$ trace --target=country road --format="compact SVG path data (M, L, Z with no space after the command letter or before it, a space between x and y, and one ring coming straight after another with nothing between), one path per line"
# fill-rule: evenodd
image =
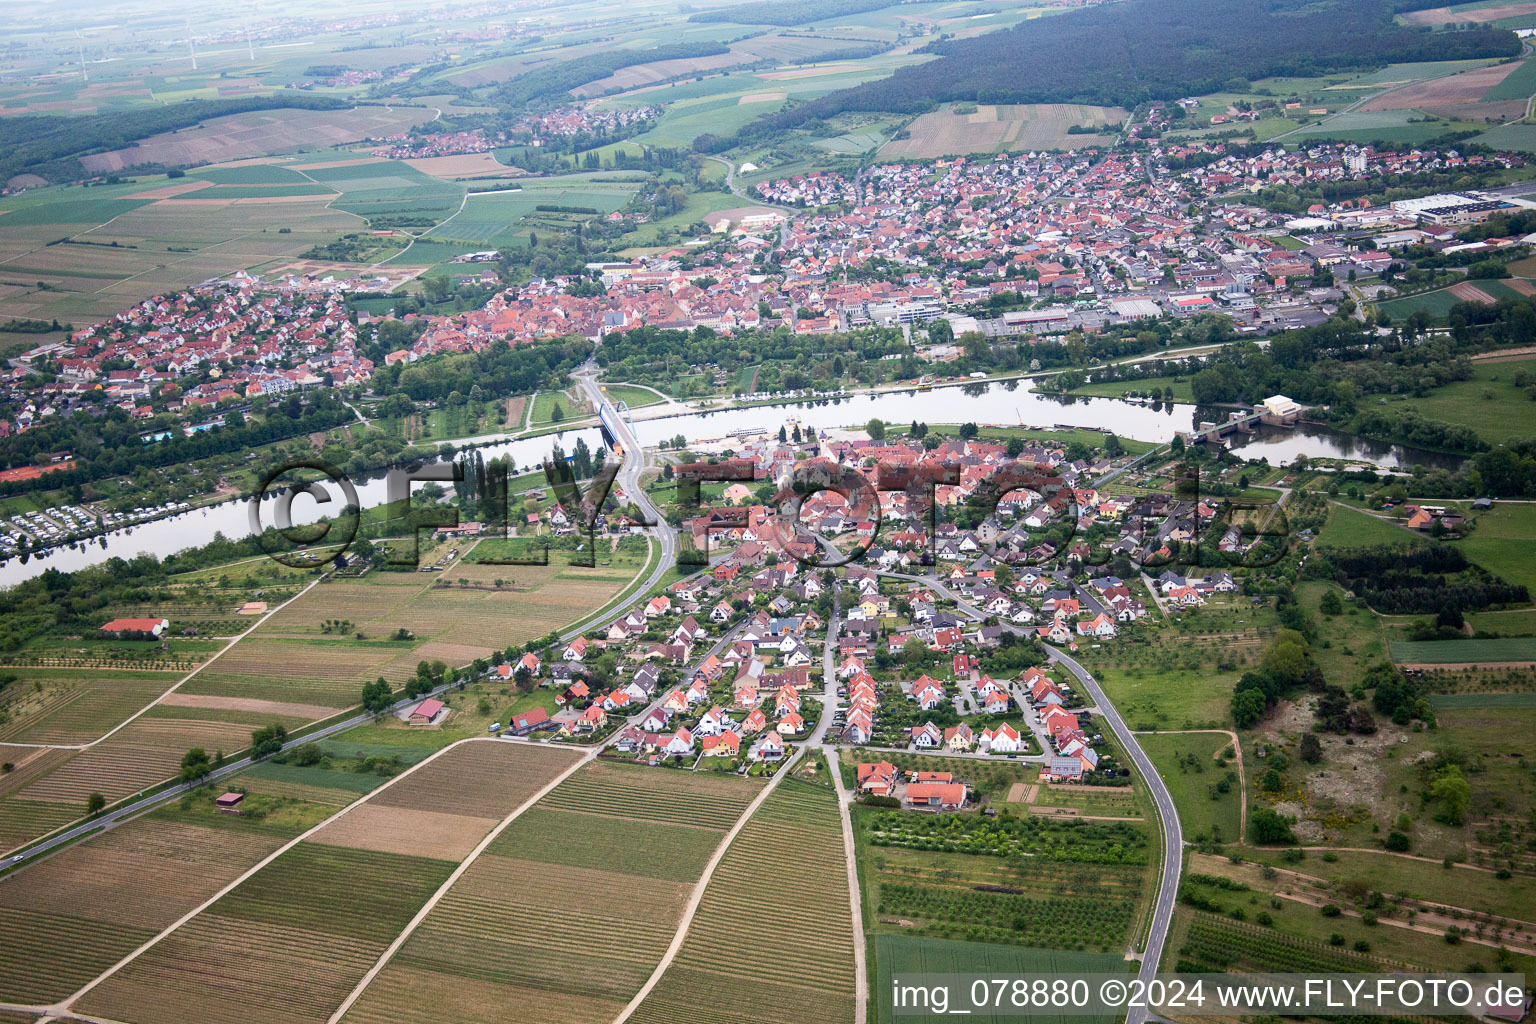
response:
M1135 736L1092 675L1064 651L1045 645L1052 660L1068 670L1092 696L1103 719L1107 722L1146 782L1148 791L1152 794L1162 826L1164 844L1162 872L1146 943L1142 953L1139 977L1149 983L1157 972L1175 907L1183 854L1183 839L1177 811L1162 776L1138 743ZM1149 1019L1149 1011L1143 1007L1132 1009L1127 1016L1127 1024L1142 1024Z

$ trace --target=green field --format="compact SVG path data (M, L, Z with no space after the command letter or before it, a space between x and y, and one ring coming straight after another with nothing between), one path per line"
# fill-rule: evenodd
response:
M1072 394L1117 398L1136 393L1145 393L1155 388L1160 392L1169 387L1173 389L1174 401L1184 403L1193 403L1192 386L1187 378L1179 379L1165 376L1133 380L1121 380L1098 382L1087 384L1070 392Z
M1440 694L1432 695L1428 698L1431 705L1439 712L1472 709L1536 708L1536 693L1469 693L1467 694Z
M665 398L649 388L620 384L604 385L603 389L614 401L622 401L631 409L636 409L664 402Z
M876 968L870 981L878 1010L876 1019L887 1022L899 1020L893 1002L893 980L924 974L959 974L1010 977L1056 976L1068 973L1127 973L1131 966L1121 955L1071 952L889 934L882 934L872 937ZM1052 1014L1031 1013L1028 1019L1049 1024L1064 1024L1068 1021L1098 1021L1105 1024L1116 1019L1114 1015L1065 1017ZM1022 1019L1015 1015L978 1012L971 1012L965 1019L980 1024L1005 1024ZM954 1001L949 1004L950 1011L969 1008L967 1002ZM954 994L957 1000L970 994L967 986Z
M1466 426L1476 431L1484 440L1495 444L1512 438L1529 436L1529 431L1521 426L1536 409L1525 388L1515 385L1515 375L1524 372L1536 380L1536 358L1505 362L1485 362L1473 364L1473 374L1470 380L1453 382L1435 389L1425 397L1412 399L1411 407L1426 418ZM1486 287L1500 282L1478 282L1478 286L1492 293L1493 289ZM1511 289L1501 285L1502 290L1515 294Z
M1521 62L1520 66L1481 97L1485 101L1491 101L1524 99L1536 92L1536 61L1526 60ZM1529 24L1529 15L1525 19Z
M1487 662L1513 662L1536 661L1536 636L1511 638L1453 640L1447 641L1392 641L1390 647L1394 661L1406 664L1449 664Z
M1536 595L1536 545L1531 542L1536 536L1536 504L1497 504L1493 509L1477 513L1475 530L1463 540L1456 542L1471 560L1513 583L1525 585Z
M272 164L256 164L245 166L218 168L203 168L189 173L188 177L213 182L217 185L261 185L312 184L312 179L302 173L280 165Z
M1494 127L1473 138L1473 142L1497 148L1527 152L1536 152L1536 124L1528 124L1515 122Z
M1333 505L1327 523L1320 534L1316 545L1321 548L1338 548L1368 546L1380 544L1409 545L1423 543L1423 538L1412 532L1385 521L1371 514L1342 505Z
M1166 783L1178 809L1181 828L1190 839L1202 834L1211 835L1211 829L1216 828L1222 840L1233 841L1239 836L1240 782L1228 780L1229 790L1224 794L1217 792L1216 783L1225 778L1227 770L1235 773L1235 762L1227 769L1216 767L1216 754L1231 750L1232 740L1222 733L1141 734L1137 742L1153 761Z
M364 217L388 215L417 215L446 216L455 210L465 192L463 186L432 177L401 161L384 161L346 166L314 169L303 172L308 176L343 193L331 206Z
M1436 320L1443 322L1452 307L1462 301L1445 288L1416 295L1386 300L1377 304L1379 309L1386 312L1394 322L1399 322L1418 310L1423 310Z

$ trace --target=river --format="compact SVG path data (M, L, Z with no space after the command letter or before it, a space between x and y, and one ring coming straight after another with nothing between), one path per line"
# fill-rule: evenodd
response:
M858 427L877 417L900 429L915 420L929 424L974 422L979 425L1045 427L1060 425L1112 432L1124 438L1164 443L1196 422L1197 409L1189 405L1154 406L1107 398L1046 396L1029 392L1027 380L947 386L926 391L903 391L786 405L723 410L635 420L636 435L647 447L680 434L692 442L721 438L742 430L776 429L789 418L818 429ZM217 535L240 537L250 533L249 507L246 501L230 501L120 530L65 548L0 564L0 586L9 586L53 568L71 572L118 556L127 558L146 553L160 557L213 541ZM1405 468L1415 463L1452 468L1461 461L1451 456L1360 439L1323 428L1307 426L1293 430L1267 428L1233 439L1245 457L1290 463L1298 456L1349 459L1381 468ZM510 453L519 468L537 464L558 441L568 453L580 437L595 451L603 443L596 427L527 439L490 443L480 449L487 459ZM354 482L361 506L370 507L386 501L384 474L379 471ZM337 509L300 496L291 504L294 522L310 522ZM1201 419L1217 419L1222 415L1206 410Z

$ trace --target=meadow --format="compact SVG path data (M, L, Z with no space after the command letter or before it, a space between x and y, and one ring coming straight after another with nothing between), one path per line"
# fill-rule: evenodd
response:
M1369 513L1342 505L1332 505L1328 520L1316 541L1319 548L1349 548L1384 544L1405 546L1426 543L1423 537Z
M1536 505L1499 503L1492 509L1476 513L1476 527L1471 534L1456 543L1471 560L1491 570L1512 583L1524 584L1536 594L1536 550L1529 541L1536 535Z
M1164 733L1138 735L1138 743L1154 763L1173 797L1183 832L1189 837L1218 835L1226 841L1236 840L1240 834L1241 787L1232 755L1232 739L1224 733ZM1216 756L1227 752L1229 767L1217 766ZM1229 789L1223 793L1216 786L1226 780Z
M1474 362L1472 379L1453 382L1434 389L1426 396L1413 400L1413 408L1426 418L1470 427L1491 445L1524 435L1518 425L1522 417L1529 414L1534 404L1524 388L1515 383L1516 376L1522 374L1536 378L1536 359L1529 358L1505 362ZM1500 282L1477 282L1480 288ZM1496 298L1509 297L1497 293Z

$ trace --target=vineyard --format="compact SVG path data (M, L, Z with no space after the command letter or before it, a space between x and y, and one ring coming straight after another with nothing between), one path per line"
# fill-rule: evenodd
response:
M67 995L208 897L272 850L290 833L234 818L224 818L200 825L150 816L131 822L46 860L27 871L0 882L0 926L7 937L0 945L0 989L9 1001L48 1003Z
M1125 961L1120 953L1107 954L1071 952L929 938L898 934L872 935L877 973L871 979L871 1010L878 1008L878 1020L885 1022L903 1019L895 1015L891 1004L892 978L926 974L980 974L996 977L1049 977L1080 973L1126 973L1135 966ZM1037 1010L1027 1016L1031 1024L1111 1024L1125 1014L1063 1016ZM996 1015L980 1012L965 1017L969 1024L1016 1024L1023 1019L1011 1007Z
M614 841L620 831L626 856L625 873L679 882L696 881L719 842L719 830L629 818L620 820L610 816L549 809L543 804L528 810L493 842L492 852L546 864L582 867L592 863L592 851Z
M1135 910L1135 902L1084 897L1045 896L1021 892L991 892L886 882L881 885L877 912L927 922L914 933L966 938L973 941L1107 952L1124 941Z
M620 815L658 822L724 829L732 826L756 794L757 784L745 784L738 778L655 772L615 763L596 762L563 784L541 802L543 807Z
M518 1016L546 1024L584 1024L612 1019L651 973L673 935L682 908L705 863L758 790L758 785L735 777L666 772L594 762L572 775L505 829L454 884L344 1017L347 1024L414 1024L421 1019L422 992L436 993L449 1019L466 1023L504 1021L509 1004L518 1006ZM573 974L573 956L580 960L580 970Z
M240 1021L255 1017L287 1024L323 1022L454 867L454 861L410 853L433 843L464 854L498 821L573 761L569 752L488 741L463 743L418 767L329 823L313 840L297 844L91 992L82 1003L113 1019L147 1024Z
M712 878L678 956L631 1019L638 1024L665 1024L706 1019L721 1024L799 1024L813 1005L817 1021L846 1022L854 1017L854 973L851 912L835 795L824 789L787 780L768 798L735 840Z
M1407 966L1367 955L1351 952L1319 942L1286 936L1259 925L1251 925L1196 911L1183 944L1179 949L1179 971L1223 971L1242 968L1270 972L1319 973L1377 972Z
M435 759L429 766L404 777L369 801L377 806L441 812L501 820L575 761L579 755L564 749L491 741L462 743Z
M84 812L83 805L6 798L0 800L0 851L12 849L72 821Z
M85 1013L145 1024L239 1024L257 1018L277 1024L320 1024L453 868L452 862L303 842L292 848L85 996L78 1005Z
M1150 852L1146 829L1130 823L1051 819L1039 817L991 819L973 816L906 814L899 812L878 812L862 817L870 845L1004 857L1027 856L1044 860L1102 864L1144 864Z
M0 740L11 742L77 744L95 740L173 686L179 678L172 674L137 672L96 672L84 677L78 673L24 672L23 681L29 684L25 692L11 701L5 709L9 720L0 725ZM42 684L37 690L31 684Z

